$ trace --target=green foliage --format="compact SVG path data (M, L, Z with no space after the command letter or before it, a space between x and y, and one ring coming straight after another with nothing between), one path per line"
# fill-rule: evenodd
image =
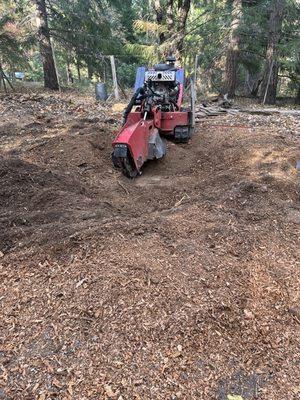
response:
M283 37L279 47L280 60L282 75L289 76L290 80L288 87L290 90L296 94L296 92L300 87L300 36L299 32L300 20L300 6L299 2L293 1L288 1L287 6L285 12L285 17L283 23Z
M134 85L135 79L136 70L139 65L137 64L130 64L123 62L118 64L117 67L117 73L118 79L121 85L127 87L131 87Z
M32 33L30 24L27 18L28 10L24 1L16 2L4 0L0 9L0 61L5 67L10 69L25 68L29 68L28 59L28 50L34 45L35 39Z
M30 62L30 68L25 77L26 80L35 81L42 81L43 77L43 71L39 53L37 51L33 53L32 52L30 59L29 64Z
M111 73L108 55L115 55L118 78L122 86L133 86L136 67L143 64L152 64L160 61L177 34L179 13L178 9L179 1L174 0L174 29L168 33L168 23L166 11L167 0L160 0L163 15L161 21L157 20L153 1L135 0L46 0L50 32L53 40L57 67L61 83L67 84L67 67L68 65L76 82L79 70L83 80L93 76L94 81L102 80L111 83ZM186 26L183 45L181 62L185 65L188 75L193 73L196 55L198 58L198 74L200 86L209 91L220 90L224 74L225 59L232 20L232 0L209 1L203 0L193 0ZM42 80L43 74L37 45L35 41L36 29L34 17L35 7L33 0L2 0L0 7L0 55L2 64L8 69L26 69L28 78L35 80ZM238 31L240 41L238 61L238 91L242 93L246 75L260 77L265 61L268 32L268 22L272 1L268 0L243 1L242 21ZM286 0L281 40L278 47L279 75L285 83L282 87L289 93L294 94L299 89L300 73L299 49L300 45L299 27L300 19L300 6L297 0ZM165 42L161 41L161 35L165 35Z

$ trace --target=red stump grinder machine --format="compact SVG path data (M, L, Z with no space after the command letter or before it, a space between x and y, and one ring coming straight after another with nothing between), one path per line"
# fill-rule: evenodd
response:
M135 92L123 114L123 125L112 144L113 148L112 158L114 166L121 169L127 177L133 178L140 174L142 165L148 160L161 159L166 153L166 143L162 137L168 137L173 138L175 142L186 143L190 138L194 130L195 118L194 112L195 96L193 81L190 85L190 105L183 109L184 79L184 69L175 67L175 57L168 56L165 63L161 63L148 70L144 67L139 67L136 75Z

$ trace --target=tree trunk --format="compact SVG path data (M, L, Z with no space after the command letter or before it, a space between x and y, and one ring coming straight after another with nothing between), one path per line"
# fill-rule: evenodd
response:
M6 94L7 92L7 90L4 78L4 74L3 71L1 63L0 66L0 90L3 83L3 87Z
M175 24L174 19L174 0L169 0L167 1L166 14L166 20L167 28L168 32L172 34L174 29Z
M76 62L77 74L79 83L81 80L81 75L80 66L80 62L78 58L77 58Z
M7 93L6 82L7 82L11 89L14 90L13 86L12 85L12 84L9 79L4 72L2 66L1 62L0 65L0 88L1 86L1 82L2 80L3 84L6 94Z
M277 48L281 35L281 30L284 6L285 0L274 0L274 4L269 18L269 25L268 42L266 55L266 59L261 88L260 96L263 103L268 104L276 104L276 95L278 79L278 71L279 67L277 59Z
M87 65L88 79L91 80L92 80L94 72L92 65L88 63Z
M228 95L232 99L235 95L237 80L237 70L238 64L239 44L240 40L239 36L238 31L242 18L242 0L233 0L232 11L232 17L233 17L231 25L229 41L226 57L225 74L225 79L224 90Z
M295 100L295 104L300 105L300 84L297 91L297 94Z
M244 90L244 94L245 96L249 96L251 91L250 76L250 74L248 70L246 69L245 73Z
M169 40L174 32L175 23L174 18L174 0L168 0L166 4L166 21L167 33L165 34L165 38Z
M164 34L164 42L167 42L163 50L164 56L168 56L174 52L174 45L175 41L174 37L175 27L175 19L174 0L167 0L167 1L164 8L164 16L166 27L166 31Z
M244 95L247 97L257 97L259 88L261 83L260 74L259 72L252 73L254 72L247 70L246 72L244 90Z
M48 24L47 12L46 9L45 0L35 0L37 12L38 39L39 43L41 57L43 66L44 76L44 87L54 90L59 90L58 78L57 77L54 60L52 46L51 47L50 34Z
M66 72L67 74L67 80L68 84L73 84L74 82L74 80L73 75L71 70L69 61L67 60Z
M160 0L154 0L153 7L154 5L154 9L156 16L156 23L159 25L157 26L162 26L163 24L164 15L164 11ZM159 35L159 44L160 44L164 43L165 39L165 35L164 32L160 32Z
M169 48L167 46L164 50L165 55L172 53L176 55L177 59L181 58L183 50L183 44L185 36L185 31L186 23L191 4L191 0L183 0L175 2L174 0L168 0L163 3L162 0L153 0L153 4L156 17L156 23L160 26L166 25L166 32L159 32L159 43L160 45L168 41Z
M178 3L179 12L178 17L177 37L176 44L176 51L178 59L182 58L183 49L183 45L185 36L185 32L186 24L187 19L191 4L191 0L184 0Z

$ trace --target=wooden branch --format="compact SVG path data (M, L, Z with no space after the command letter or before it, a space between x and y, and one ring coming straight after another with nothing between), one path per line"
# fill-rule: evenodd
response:
M7 89L5 81L6 80L9 85L13 91L14 89L14 88L10 81L4 72L1 63L0 66L0 81L4 82L3 83L4 88L5 92L6 93L7 93Z

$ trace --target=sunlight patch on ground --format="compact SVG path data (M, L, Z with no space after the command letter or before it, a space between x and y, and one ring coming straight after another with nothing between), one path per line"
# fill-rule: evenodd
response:
M127 103L125 103L119 102L121 103L117 103L113 104L112 109L113 112L123 112L124 109L127 105Z

